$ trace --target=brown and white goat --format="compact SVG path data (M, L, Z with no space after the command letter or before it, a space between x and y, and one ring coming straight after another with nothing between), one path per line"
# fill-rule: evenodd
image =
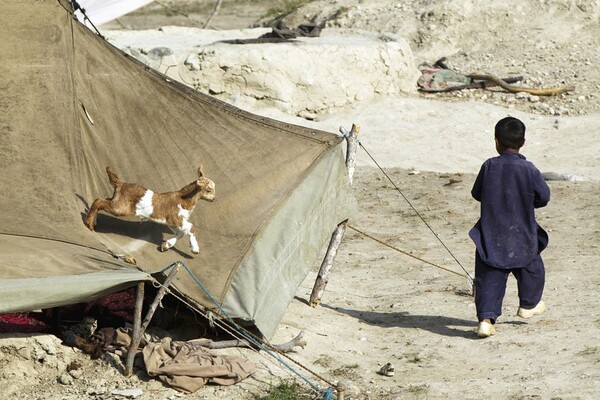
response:
M213 181L205 177L201 165L198 169L198 179L182 188L178 191L161 193L156 193L136 183L126 183L121 181L111 167L106 168L110 184L115 189L112 198L99 198L94 201L88 212L85 224L90 230L94 231L98 212L103 211L119 217L136 216L154 221L174 227L176 236L162 242L161 251L165 251L174 246L177 241L186 234L189 236L192 253L199 254L199 246L195 234L195 228L189 221L190 215L199 200L206 200L212 202L215 198L215 185Z

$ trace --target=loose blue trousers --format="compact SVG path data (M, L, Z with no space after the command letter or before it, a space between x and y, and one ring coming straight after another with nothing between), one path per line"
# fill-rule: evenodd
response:
M506 289L508 277L512 272L517 281L519 301L519 307L526 309L533 309L541 300L545 282L545 270L542 258L539 254L527 265L521 268L503 269L493 267L484 263L476 251L475 260L475 301L478 320L489 319L494 323L498 317L502 314L502 304Z

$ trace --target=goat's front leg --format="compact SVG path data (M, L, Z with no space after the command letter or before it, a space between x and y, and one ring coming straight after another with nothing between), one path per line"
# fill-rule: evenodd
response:
M93 203L89 210L86 218L85 225L92 231L94 231L96 223L97 217L97 213L102 210L106 210L110 208L110 200L103 198L97 198Z
M182 228L181 228L183 232L189 236L191 250L193 254L199 254L199 245L196 238L195 233L195 229L193 225L188 221L184 219L183 221Z
M174 246L179 239L184 236L185 232L180 228L176 227L175 230L176 236L170 239L163 241L162 245L161 246L161 251L166 251Z

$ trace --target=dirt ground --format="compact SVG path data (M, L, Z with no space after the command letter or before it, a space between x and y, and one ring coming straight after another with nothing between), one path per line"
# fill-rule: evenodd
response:
M293 299L272 342L285 342L304 330L307 346L289 356L312 372L301 374L322 389L341 380L347 384L346 399L595 399L600 391L600 313L598 309L600 277L595 271L599 239L597 196L600 190L595 135L598 125L600 79L594 68L599 65L600 5L597 1L538 0L497 2L484 8L471 0L398 2L382 1L320 0L289 16L289 21L326 19L328 25L355 29L392 30L405 34L419 62L434 61L445 55L459 71L483 70L500 75L523 74L531 86L577 85L576 92L548 99L479 90L436 95L416 95L398 98L395 107L432 108L411 127L412 132L395 130L394 107L382 108L376 121L365 104L310 122L329 130L349 119L362 125L365 144L392 182L378 169L364 150L359 150L354 182L359 212L351 219L320 306L311 309L307 304L318 267L306 278ZM580 172L586 179L548 181L553 194L550 204L537 212L537 220L550 234L550 244L543 254L548 274L544 296L549 311L528 321L517 317L516 283L511 277L495 336L481 340L473 333L477 324L468 275L473 275L474 247L466 234L478 217L478 204L469 195L479 164L494 153L492 139L463 137L463 144L448 146L457 134L436 117L445 105L464 108L465 126L489 133L498 116L515 112L534 127L561 125L580 135L570 138L568 130L537 130L522 152L543 171ZM0 341L0 399L116 399L115 389L138 388L144 392L137 399L253 399L284 379L293 379L286 368L265 354L231 348L225 353L246 356L260 368L255 375L232 387L207 386L186 397L139 372L129 379L122 376L118 362L108 354L96 361L62 344L52 335L5 335ZM256 1L253 11L245 10L242 18L216 19L213 25L222 29L241 28L260 20L270 5ZM156 13L157 5L119 20L120 25L140 29L136 21ZM394 364L395 374L389 378L376 373L386 363ZM225 18L234 2L246 6L251 2L224 1L219 14ZM412 148L409 142L427 138L428 147ZM463 148L474 148L476 160L463 158ZM72 361L82 366L75 371L66 372ZM194 17L203 22L207 14L196 13Z

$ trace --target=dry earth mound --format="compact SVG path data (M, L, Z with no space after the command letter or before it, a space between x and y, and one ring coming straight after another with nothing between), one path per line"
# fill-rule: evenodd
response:
M434 97L449 99L473 98L477 100L547 115L576 115L600 112L600 100L598 93L600 77L596 70L600 64L600 2L592 0L535 0L491 2L482 3L472 0L454 0L444 1L424 0L405 2L346 0L331 2L322 0L309 3L282 18L290 26L309 21L329 27L367 30L375 32L390 32L407 39L418 63L433 63L441 57L447 57L450 68L463 73L487 73L499 76L523 76L522 84L531 87L550 87L573 83L576 87L576 92L552 98L534 98L486 92L441 94ZM261 21L267 25L273 21Z

